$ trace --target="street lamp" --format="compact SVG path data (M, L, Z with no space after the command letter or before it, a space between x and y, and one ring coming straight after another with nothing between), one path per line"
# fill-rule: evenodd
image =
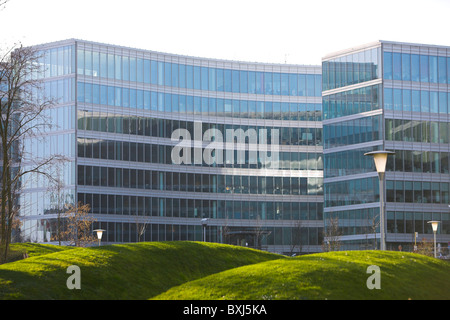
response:
M436 250L436 234L438 227L438 225L440 221L428 221L428 223L430 223L432 227L434 235L434 255L435 259L437 257Z
M201 221L203 228L203 241L206 242L206 227L209 219L207 218L203 218Z
M363 154L366 156L372 156L374 160L376 169L378 173L379 178L380 208L380 229L381 237L380 242L381 240L380 249L382 250L386 250L385 229L385 210L384 187L384 178L387 160L388 155L395 154L395 152L383 150L377 150L379 151L374 151Z
M100 242L101 242L103 232L107 230L101 229L94 229L96 230L92 230L97 233L98 243L99 247L100 246Z

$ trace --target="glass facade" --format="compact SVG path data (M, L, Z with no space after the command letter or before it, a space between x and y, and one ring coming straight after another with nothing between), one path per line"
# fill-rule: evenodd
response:
M69 155L74 160L66 171L69 176L66 184L72 193L67 202L80 201L91 205L91 212L97 220L94 227L105 229L106 242L202 240L201 218L209 218L206 240L255 247L277 252L320 252L323 236L323 197L322 86L321 68L317 66L297 66L236 62L180 56L74 40L41 46L47 58L42 63L52 71L37 76L45 78L47 94L60 98L58 106L50 116L62 128L44 133L51 148L47 149L30 144L30 150L38 154L56 151ZM54 199L45 188L45 180L32 181L23 202L32 204L30 210L22 212L28 228L24 235L35 241L50 241L55 232L55 212L49 199ZM189 161L177 164L173 159L173 151L180 141L173 136L179 129L189 132ZM225 142L213 150L212 155L224 154L223 162L212 162L203 157L199 161L196 157L212 150L203 138L210 137L212 131L215 140L221 132ZM234 134L231 142L225 139L229 131Z
M65 186L57 194L41 176L30 176L23 180L24 191L21 197L22 235L24 240L49 242L56 231L56 202L73 203L80 201L91 205L91 212L97 220L94 227L106 229L106 242L203 240L202 218L208 218L206 241L245 245L281 253L321 251L330 218L338 218L343 249L371 249L379 245L379 184L372 158L363 156L367 152L384 149L394 151L387 164L386 183L387 248L411 250L415 232L419 233L418 241L432 233L427 221L439 220L438 242L450 242L450 160L450 48L388 42L378 42L326 56L320 66L309 66L251 63L190 57L75 40L68 40L39 46L43 71L34 76L44 81L43 89L35 94L56 98L57 104L46 112L52 125L38 140L24 141L25 150L39 158L59 153L69 160L56 171Z
M379 184L372 158L363 156L366 152L383 149L394 151L395 155L389 156L386 171L386 202L387 248L397 250L400 244L404 249L412 251L416 232L418 232L418 242L433 232L427 221L434 220L441 221L437 240L446 244L450 239L449 186L449 136L449 67L450 49L443 47L384 42L378 42L355 50L351 50L327 57L323 60L324 152L324 216L325 228L330 217L338 217L340 230L345 248L350 249L373 248L379 239Z

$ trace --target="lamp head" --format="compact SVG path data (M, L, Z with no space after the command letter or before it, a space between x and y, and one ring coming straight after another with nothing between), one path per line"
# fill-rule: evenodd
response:
M383 150L377 150L379 151L374 151L363 154L366 156L373 156L377 172L380 173L384 173L385 171L387 160L388 155L393 154L395 154L395 152Z
M435 232L436 232L438 228L438 225L440 221L428 221L428 223L430 223L432 227L434 233Z
M104 231L105 231L107 230L99 229L94 229L96 230L92 230L97 233L97 237L99 241L100 240L102 239L102 235Z

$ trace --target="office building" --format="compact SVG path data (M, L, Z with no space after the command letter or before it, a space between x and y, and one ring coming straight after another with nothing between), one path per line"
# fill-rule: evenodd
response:
M371 249L379 247L379 220L380 206L378 177L371 157L365 157L364 153L376 150L393 150L396 155L389 156L386 171L386 237L387 249L412 251L414 244L431 235L433 231L427 221L436 220L441 221L438 240L446 245L450 239L449 183L450 121L450 47L380 41L328 55L322 59L323 81L324 181L324 220L326 225L334 218L338 218L343 249Z
M42 134L43 142L26 141L26 149L41 157L56 153L66 155L70 159L58 171L64 183L62 189L49 188L48 182L40 177L30 177L24 184L21 216L23 223L21 235L25 241L51 242L56 232L57 202L91 204L91 212L97 221L93 227L106 230L102 242L109 243L145 241L202 240L242 245L283 253L321 251L323 223L323 213L322 80L321 67L229 61L176 55L71 39L37 46L43 54L41 61L44 71L38 76L43 78L47 95L59 98L59 103L47 112L57 126Z

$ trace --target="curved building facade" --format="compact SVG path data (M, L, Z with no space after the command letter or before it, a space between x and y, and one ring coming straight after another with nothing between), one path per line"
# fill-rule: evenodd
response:
M201 240L247 246L281 253L316 252L321 251L323 224L322 73L320 66L254 63L198 58L77 40L67 40L39 46L43 53L42 64L46 69L42 77L48 94L59 98L59 104L48 111L59 127L44 132L42 142L25 143L26 148L35 154L58 153L70 159L58 171L64 182L57 192L41 179L28 179L22 197L22 236L24 240L50 242L56 231L56 202L90 203L92 214L97 220L94 227L106 230L103 240L109 243L148 241Z

